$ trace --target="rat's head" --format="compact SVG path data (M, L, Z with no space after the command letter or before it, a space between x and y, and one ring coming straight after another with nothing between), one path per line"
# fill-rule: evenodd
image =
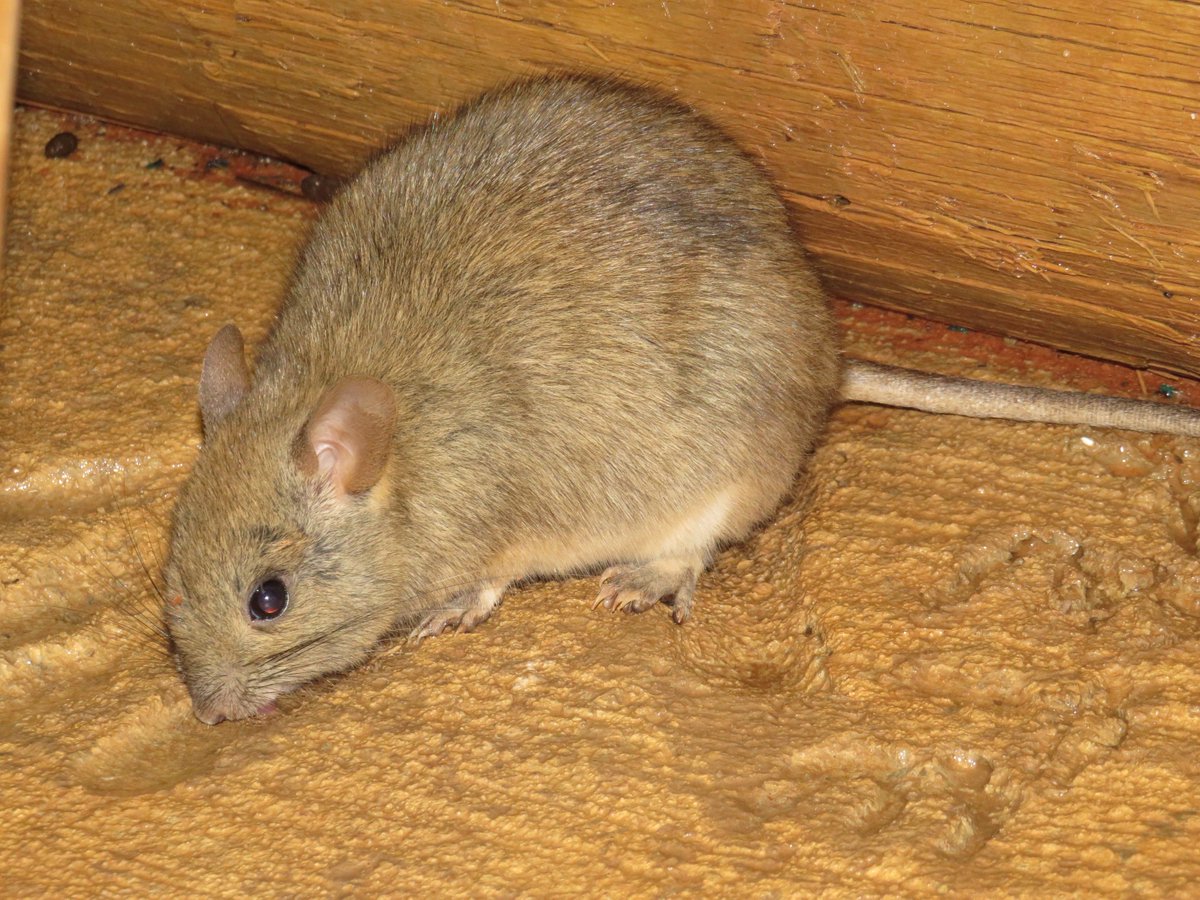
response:
M166 620L197 717L210 724L269 711L276 697L324 674L345 670L364 659L392 625L395 594L399 588L399 555L386 543L387 469L396 417L392 389L374 378L345 378L329 386L309 408L251 394L240 333L228 325L212 340L205 358L199 393L206 442L176 504L168 565Z

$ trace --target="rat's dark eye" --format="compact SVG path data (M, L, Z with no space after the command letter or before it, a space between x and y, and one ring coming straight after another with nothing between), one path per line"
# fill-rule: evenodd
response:
M260 583L251 594L248 607L252 619L261 620L276 618L286 610L288 603L288 593L285 584L279 578L269 578Z

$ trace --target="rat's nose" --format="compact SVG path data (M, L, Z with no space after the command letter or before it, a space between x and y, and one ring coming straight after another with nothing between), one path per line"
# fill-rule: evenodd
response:
M193 709L196 718L203 723L209 725L215 725L225 720L225 716L221 713L210 707L199 706L194 704Z

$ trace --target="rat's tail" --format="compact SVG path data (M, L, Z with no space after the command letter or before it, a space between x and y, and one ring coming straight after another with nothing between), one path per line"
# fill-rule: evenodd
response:
M1045 423L1076 424L1200 437L1200 409L1154 402L1006 384L937 375L872 363L851 360L845 365L841 394L843 400L917 409L929 412L980 418L997 418Z

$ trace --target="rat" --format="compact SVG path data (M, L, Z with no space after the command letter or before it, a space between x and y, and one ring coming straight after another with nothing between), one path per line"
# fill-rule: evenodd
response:
M352 668L397 630L418 641L451 628L468 631L490 617L510 583L603 570L596 605L639 613L664 601L681 625L691 614L697 581L718 547L739 541L772 513L789 491L838 400L879 402L941 412L1200 434L1200 413L1178 407L932 376L866 363L843 364L828 303L791 230L784 204L759 166L705 118L648 89L574 75L530 80L493 91L374 159L332 199L298 258L282 306L250 374L240 331L228 324L208 344L198 388L204 442L174 507L166 566L166 624L197 718L209 724L270 712L278 697L318 677Z

